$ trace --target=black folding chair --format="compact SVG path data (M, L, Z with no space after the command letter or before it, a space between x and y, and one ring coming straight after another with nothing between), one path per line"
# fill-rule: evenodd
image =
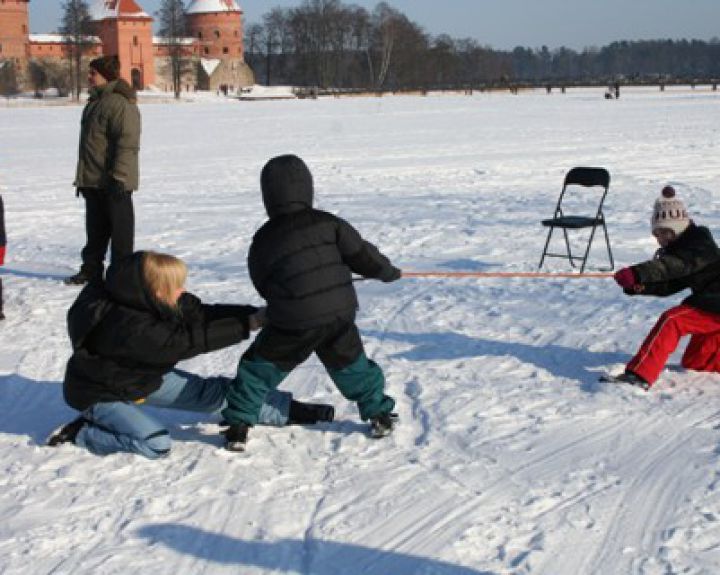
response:
M559 257L568 259L572 267L577 267L575 261L581 261L580 274L584 271L596 229L599 225L604 231L610 264L610 268L605 268L601 271L610 271L614 269L614 263L603 210L603 205L609 188L610 176L605 168L576 167L567 172L562 190L555 209L554 216L550 219L542 220L542 225L550 228L540 262L539 269L542 265L546 257ZM599 198L595 215L566 215L563 210L563 206L572 205L576 210L579 203L579 196L589 194L592 190ZM568 230L578 230L592 227L583 256L573 255L571 248ZM556 228L562 229L567 253L550 253L548 249L553 233ZM594 201L590 207L594 209ZM583 204L589 205L589 200ZM569 185L573 187L568 191Z

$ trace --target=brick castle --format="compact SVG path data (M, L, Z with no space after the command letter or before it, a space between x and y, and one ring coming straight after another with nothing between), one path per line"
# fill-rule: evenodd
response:
M192 0L187 9L187 25L188 37L182 39L183 57L189 64L183 75L183 90L211 90L234 91L254 83L254 75L244 60L243 35L243 13L235 0ZM119 54L122 77L137 89L153 88L164 91L172 91L172 84L168 43L165 39L153 36L153 18L143 10L137 0L93 0L90 4L90 15L94 34L84 55L86 59L108 54ZM20 87L28 87L27 69L31 62L67 61L68 51L65 38L58 34L29 34L29 0L0 0L0 63L10 61L17 70Z

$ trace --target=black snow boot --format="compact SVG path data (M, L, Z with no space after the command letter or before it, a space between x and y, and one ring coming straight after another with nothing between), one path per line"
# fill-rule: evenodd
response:
M83 268L76 274L68 277L63 280L64 285L83 285L90 282L96 282L102 280L102 272L99 273L87 271L89 270Z
M319 404L305 403L292 400L290 406L289 413L288 424L314 424L320 422L332 422L334 419L334 406L327 404Z
M393 413L383 413L370 420L370 437L377 439L382 438L391 434L395 425L399 418L397 414Z
M225 447L228 451L239 452L244 452L246 449L247 437L249 426L243 422L238 424L231 425L222 433L225 435L226 441Z
M78 418L67 424L53 431L47 441L47 446L55 447L65 443L75 443L75 440L80 430L88 421L82 417L78 417Z

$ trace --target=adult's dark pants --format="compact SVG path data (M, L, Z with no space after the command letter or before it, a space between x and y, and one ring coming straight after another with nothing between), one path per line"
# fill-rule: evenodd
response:
M109 244L111 248L111 262L118 261L133 254L134 238L134 213L131 192L114 191L86 188L79 190L85 199L86 205L86 226L87 242L81 252L82 262L82 271L92 277L98 277L102 275L104 268L104 260Z

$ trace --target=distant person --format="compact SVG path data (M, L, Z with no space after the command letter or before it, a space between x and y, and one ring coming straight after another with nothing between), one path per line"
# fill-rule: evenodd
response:
M660 246L654 259L619 270L613 277L628 295L669 296L688 288L693 292L679 305L671 308L663 313L631 361L627 364L625 372L615 379L648 389L656 382L668 359L684 335L692 335L682 358L682 367L698 371L720 372L720 251L707 227L696 225L689 217L686 208L671 186L666 186L655 203L652 219L652 232Z
M0 266L4 265L4 262L6 250L6 233L5 229L4 206L2 196L0 196ZM2 277L0 277L0 320L6 319L3 309L3 290Z
M79 272L64 281L69 285L79 285L102 278L106 252L111 242L111 262L133 254L134 236L134 213L131 193L138 188L139 172L138 162L141 122L135 91L127 82L119 77L120 63L117 56L104 56L90 61L88 73L89 98L82 115L78 159L75 183L77 194L84 197L86 205L86 244L81 253L82 264Z
M82 413L78 418L53 433L47 442L51 446L72 443L99 455L121 452L131 452L153 459L168 455L171 445L169 433L165 426L144 409L145 405L197 412L214 412L224 407L226 392L233 380L225 377L204 377L174 368L178 361L238 343L262 325L263 311L251 306L202 304L198 298L184 290L187 269L184 262L170 255L147 252L139 252L110 266L105 283L93 281L83 289L68 313L68 327L73 353L67 364L63 387L65 402ZM272 392L260 406L259 421L269 425L331 421L334 413L332 406L296 402L288 392Z
M355 321L358 302L352 280L352 273L389 282L399 279L402 273L373 245L365 241L351 225L336 216L313 208L313 178L305 163L298 156L286 155L271 159L262 170L261 183L263 200L269 219L255 234L248 255L249 272L256 289L267 302L267 323L240 361L236 378L227 395L228 407L221 413L231 425L226 434L228 450L244 451L249 427L257 424L262 403L267 394L276 388L294 368L316 353L344 398L357 403L362 421L371 421L371 435L380 438L393 430L395 401L384 393L385 380L381 368L366 356Z

